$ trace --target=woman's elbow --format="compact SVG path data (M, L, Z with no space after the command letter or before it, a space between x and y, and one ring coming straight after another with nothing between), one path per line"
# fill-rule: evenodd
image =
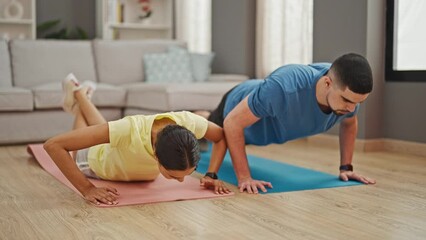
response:
M50 152L58 146L58 144L55 139L56 138L52 138L48 139L45 143L44 141L43 147L46 152Z

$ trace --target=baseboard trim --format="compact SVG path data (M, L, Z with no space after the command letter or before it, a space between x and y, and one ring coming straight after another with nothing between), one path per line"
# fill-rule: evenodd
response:
M355 151L371 152L380 151L400 152L401 153L411 154L423 157L426 157L426 143L421 143L406 141L392 139L382 138L380 139L357 139L355 145ZM323 134L319 134L307 138L309 144L312 144L317 146L326 147L339 148L339 137L335 135Z

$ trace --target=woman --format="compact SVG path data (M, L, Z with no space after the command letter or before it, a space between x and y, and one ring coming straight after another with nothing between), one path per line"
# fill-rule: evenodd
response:
M222 128L200 116L189 112L171 112L153 115L138 115L125 117L116 121L107 122L93 104L90 99L97 86L93 83L87 82L80 85L74 75L70 74L63 80L64 98L63 109L75 115L73 130L50 139L44 144L44 148L58 167L78 191L89 201L95 204L116 204L119 194L116 189L109 187L96 187L86 177L120 181L146 181L153 180L161 173L165 178L183 181L185 176L191 174L195 169L200 157L197 139L204 138L213 142L212 154L209 168L207 174L200 181L202 186L213 189L217 194L225 194L231 191L218 179L216 174L223 160L226 150L226 144Z

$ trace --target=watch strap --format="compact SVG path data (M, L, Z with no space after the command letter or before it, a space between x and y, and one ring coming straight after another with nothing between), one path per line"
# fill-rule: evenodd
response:
M340 171L353 171L353 166L351 164L347 164L345 165L341 165L339 168Z
M208 172L204 175L213 179L218 179L218 177L216 173L214 172Z

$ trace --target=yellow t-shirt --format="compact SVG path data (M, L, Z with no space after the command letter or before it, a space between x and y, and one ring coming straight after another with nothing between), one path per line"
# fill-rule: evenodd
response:
M208 127L208 121L202 117L186 111L174 112L152 115L138 115L125 117L119 120L109 122L109 131L110 143L94 146L89 149L88 156L88 162L90 167L100 178L109 180L126 181L151 180L155 179L159 174L158 163L155 159L151 142L151 131L154 120L158 119L167 118L173 120L176 124L186 128L193 133L198 140L205 135Z

